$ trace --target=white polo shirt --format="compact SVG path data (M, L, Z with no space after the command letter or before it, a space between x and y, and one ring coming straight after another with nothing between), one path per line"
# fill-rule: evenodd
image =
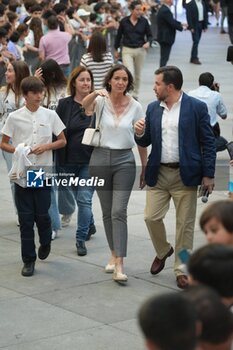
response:
M2 134L6 135L12 139L12 144L15 148L18 144L23 143L32 148L39 144L48 144L52 142L52 135L58 136L65 128L65 126L55 111L47 109L43 107L39 107L36 112L31 112L25 106L14 112L10 113L2 130ZM34 166L52 166L52 149L39 155L31 154L28 157L31 162Z

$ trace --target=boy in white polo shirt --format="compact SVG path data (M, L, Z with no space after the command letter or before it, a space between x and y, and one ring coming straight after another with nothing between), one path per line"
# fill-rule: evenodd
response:
M56 112L40 106L44 93L44 84L38 78L32 77L26 77L21 84L21 88L26 102L24 107L10 114L2 130L3 137L2 138L1 148L7 152L14 153L18 145L22 143L32 149L27 156L33 167L37 169L52 166L52 151L64 147L66 143L66 140L63 131L65 127ZM46 259L50 253L51 243L51 221L48 212L50 205L50 189L47 187L28 187L24 177L21 181L15 181L15 199L19 218L21 237L21 252L24 265L22 271L22 276L32 276L34 272L34 267L36 258L36 254L34 236L34 223L36 223L38 230L40 245L38 252L38 257L42 260ZM56 141L52 140L53 135L56 135ZM12 139L12 144L8 144L10 139Z

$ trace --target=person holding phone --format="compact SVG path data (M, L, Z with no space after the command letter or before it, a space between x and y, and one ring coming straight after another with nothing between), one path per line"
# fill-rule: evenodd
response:
M211 193L214 186L215 163L216 155L213 132L211 128L206 104L185 94L182 90L183 78L181 71L176 66L165 66L156 70L154 90L158 101L151 102L147 109L145 122L142 118L135 125L135 139L137 144L143 147L152 146L145 172L145 179L147 186L147 192L145 214L145 220L152 242L157 254L151 266L150 273L155 275L161 272L165 266L166 259L173 254L174 249L167 239L166 232L163 220L169 208L170 199L173 199L176 210L176 228L174 273L175 273L177 286L183 289L188 286L188 280L186 275L180 268L180 260L177 252L183 249L191 250L193 246L193 236L196 213L197 195L197 186L201 184Z

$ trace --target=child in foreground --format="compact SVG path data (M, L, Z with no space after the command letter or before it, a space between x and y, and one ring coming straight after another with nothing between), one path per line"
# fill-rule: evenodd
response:
M19 147L24 153L27 149L27 161L32 164L32 169L44 169L52 166L52 151L65 146L66 140L63 131L65 127L56 112L40 106L42 100L44 95L44 84L37 77L27 77L22 80L21 87L22 93L25 99L25 106L10 114L2 130L3 137L2 138L1 148L10 153L18 154ZM23 164L23 175L20 179L17 175L13 180L15 183L15 200L19 218L21 238L21 254L24 265L21 273L24 276L32 276L34 272L35 261L37 257L34 236L34 223L36 223L38 230L40 245L38 252L38 257L42 260L46 259L50 253L52 232L51 227L51 221L48 212L50 206L51 198L50 188L45 186L39 187L28 187L25 180L26 176L26 169ZM53 135L56 135L56 141L52 140ZM8 144L10 139L12 139L12 144Z
M225 244L233 247L233 200L221 200L210 204L203 212L200 218L200 226L206 236L209 243L216 243Z

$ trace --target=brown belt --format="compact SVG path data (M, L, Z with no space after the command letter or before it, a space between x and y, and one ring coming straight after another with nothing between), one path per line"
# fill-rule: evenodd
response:
M180 166L181 165L177 162L173 162L175 163L160 163L161 165L166 167L174 169L178 169Z

